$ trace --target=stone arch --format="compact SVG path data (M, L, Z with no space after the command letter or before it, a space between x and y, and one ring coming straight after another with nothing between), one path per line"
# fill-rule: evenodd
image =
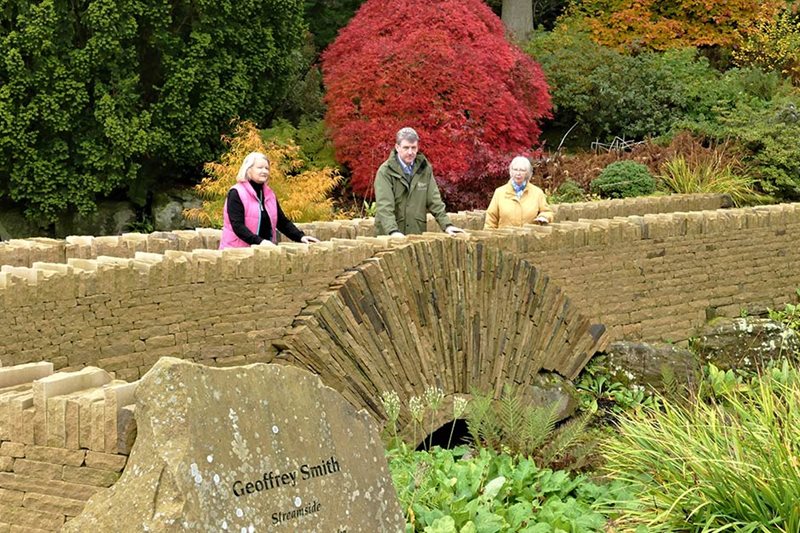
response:
M352 404L366 408L375 418L385 418L379 399L382 391L396 391L404 403L430 386L440 386L447 398L476 389L499 395L505 382L528 386L540 370L554 371L571 380L606 342L605 326L590 323L555 284L535 266L510 253L474 241L427 237L377 254L339 276L318 298L308 304L297 316L290 332L281 339L279 360L320 373L322 380L342 393Z

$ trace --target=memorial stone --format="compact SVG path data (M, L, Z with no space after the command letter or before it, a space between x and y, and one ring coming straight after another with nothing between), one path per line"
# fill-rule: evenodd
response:
M113 487L94 496L80 515L64 525L63 532L107 531L130 532L186 531L255 532L271 531L337 533L404 531L405 523L389 473L383 447L375 422L363 411L358 411L312 373L290 366L259 364L228 368L212 368L172 358L162 358L142 379L136 391L137 438L122 477Z

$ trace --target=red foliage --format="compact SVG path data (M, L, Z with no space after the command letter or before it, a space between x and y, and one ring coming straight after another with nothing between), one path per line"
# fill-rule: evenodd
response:
M323 55L323 71L328 109L326 117L339 161L352 169L352 189L358 194L371 197L375 172L394 147L394 133L403 126L415 127L420 136L420 149L431 162L449 208L486 207L492 187L507 179L507 166L512 156L530 152L537 144L540 133L539 120L550 116L551 104L542 69L525 54L505 40L503 22L480 0L368 0Z

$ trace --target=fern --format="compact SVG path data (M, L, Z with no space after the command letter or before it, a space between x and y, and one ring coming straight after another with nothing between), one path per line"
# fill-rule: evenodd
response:
M482 395L473 390L473 398L468 409L466 418L468 430L472 441L475 446L480 446L482 442L482 435L486 433L483 428L484 422L487 418L491 418L494 414L492 410L492 398Z
M512 452L521 453L525 447L525 430L526 411L516 388L511 385L506 385L503 390L503 393L499 401L499 422L502 429L503 439L504 444L510 448Z
M675 397L677 394L679 385L678 384L674 369L671 365L662 364L660 368L661 378L664 389L665 396L670 397Z
M585 460L592 448L580 440L586 430L591 414L570 421L556 429L559 407L558 401L546 406L531 405L517 387L505 386L500 398L496 400L488 394L482 394L476 390L472 392L473 398L466 419L468 429L474 446L487 448L534 459L540 468L546 468L559 458L569 456L571 460L565 462L565 467L572 467Z
M535 407L529 408L526 414L525 433L525 445L528 450L537 450L550 437L554 430L557 421L558 409L558 403L554 402L547 407Z
M550 465L570 447L577 443L586 430L592 414L586 414L579 417L572 418L564 424L555 432L553 437L547 445L543 448L539 457L541 463L545 465Z

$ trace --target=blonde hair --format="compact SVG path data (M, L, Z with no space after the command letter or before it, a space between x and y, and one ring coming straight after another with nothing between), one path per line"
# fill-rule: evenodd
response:
M260 152L250 152L245 158L241 166L240 167L236 177L236 181L240 183L248 181L247 172L255 163L258 158L262 158L267 161L269 167L271 165L266 155Z

